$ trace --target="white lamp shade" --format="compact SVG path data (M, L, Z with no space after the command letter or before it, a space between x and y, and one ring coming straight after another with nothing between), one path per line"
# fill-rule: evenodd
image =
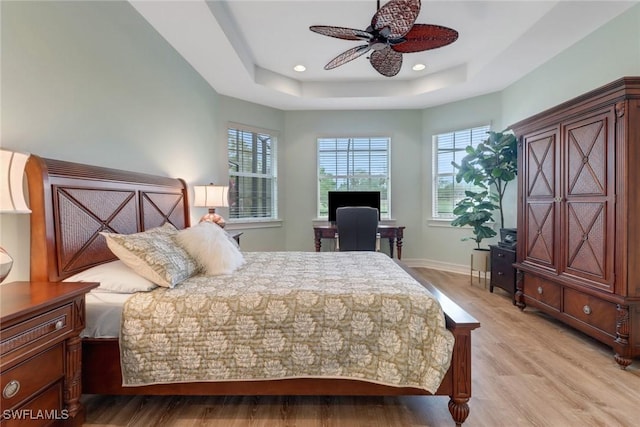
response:
M194 207L206 207L210 208L223 207L228 207L228 195L229 187L210 184L211 185L194 186Z
M4 150L0 150L1 157L0 184L0 213L30 213L31 211L28 207L24 197L23 184L24 171L26 163L29 157L29 154L15 152Z

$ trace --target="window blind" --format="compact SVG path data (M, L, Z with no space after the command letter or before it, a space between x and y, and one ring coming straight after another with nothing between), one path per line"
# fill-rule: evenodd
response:
M457 171L452 164L452 162L459 164L466 155L466 147L470 145L475 147L488 138L487 132L491 129L489 125L477 127L440 134L433 137L434 143L434 160L433 210L433 218L453 218L453 210L455 206L465 195L466 190L478 191L479 187L463 182L457 183L455 178Z
M358 138L354 137L344 137L340 138L318 138L318 218L328 217L328 191L381 191L381 204L380 209L381 217L389 217L390 196L389 191L389 154L390 138L386 137Z
M266 131L228 127L228 154L230 183L229 187L229 212L230 218L257 218L261 219L277 217L275 152L276 138Z

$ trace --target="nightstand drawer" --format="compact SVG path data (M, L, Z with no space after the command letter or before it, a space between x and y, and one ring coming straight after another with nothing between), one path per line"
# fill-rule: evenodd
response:
M8 409L12 407L58 380L64 378L64 345L61 343L36 356L31 358L1 374L1 387L2 393L1 400L3 409Z
M58 424L68 418L68 411L60 409L63 403L63 380L57 382L54 386L50 387L18 409L13 409L13 415L4 413L3 415L10 415L7 418L2 420L2 427L32 427L49 426L53 423Z
M512 266L512 262L502 259L495 260L495 257L492 261L492 275L491 279L498 284L507 285L513 287L515 278L515 270Z
M71 304L67 304L14 326L2 330L2 340L0 344L0 354L5 361L10 353L20 350L22 353L26 353L63 337L64 335L73 330L72 313L72 308Z

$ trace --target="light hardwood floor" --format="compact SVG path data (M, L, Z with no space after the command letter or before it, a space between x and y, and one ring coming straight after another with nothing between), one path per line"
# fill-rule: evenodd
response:
M473 385L469 417L463 426L472 427L524 426L577 427L597 426L608 427L630 427L640 425L640 361L636 361L623 372L613 360L611 349L588 337L532 309L518 310L502 290L497 288L492 295L476 277L470 286L469 276L426 269L416 269L426 278L436 285L481 322L481 327L472 333L472 369ZM278 426L315 427L353 426L372 427L411 426L450 427L454 425L447 408L448 397L213 397L139 397L83 396L89 426L142 426L274 427Z

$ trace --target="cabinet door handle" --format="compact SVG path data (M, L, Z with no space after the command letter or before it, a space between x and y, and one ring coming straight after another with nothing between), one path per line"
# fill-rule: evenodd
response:
M592 310L590 306L589 305L585 305L584 307L583 305L583 310L584 314L589 315L591 314Z
M20 388L20 382L16 380L10 380L6 385L3 390L2 394L4 398L9 399L13 397L19 392Z

